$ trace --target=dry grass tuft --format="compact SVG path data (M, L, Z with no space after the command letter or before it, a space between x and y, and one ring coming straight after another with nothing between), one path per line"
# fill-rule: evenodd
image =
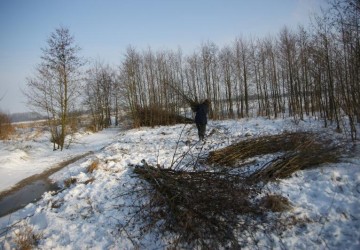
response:
M0 140L4 140L10 138L10 137L15 131L14 127L12 126L11 121L8 115L4 114L5 113L0 112Z
M94 161L88 166L87 171L88 173L92 173L99 168L99 162L100 161L96 160Z
M95 178L91 178L87 180L83 183L86 185L90 183L93 183L95 180Z
M42 234L36 233L34 232L33 228L28 225L29 224L24 224L19 229L15 231L15 235L14 242L17 246L17 249L24 250L28 250L33 249L37 246L39 242L42 237Z
M64 179L64 184L66 188L70 187L71 185L76 183L77 181L77 179L73 177L71 177L69 178L65 180Z
M64 201L63 199L59 200L56 200L51 203L51 208L55 209L59 208L63 205Z
M275 212L283 212L291 209L292 207L291 203L287 198L277 194L268 194L260 200L259 205L265 209L265 210Z

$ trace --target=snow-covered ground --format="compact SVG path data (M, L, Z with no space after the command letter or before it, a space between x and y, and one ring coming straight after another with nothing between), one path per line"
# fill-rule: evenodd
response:
M61 162L82 154L92 151L96 151L109 144L114 140L114 138L120 129L108 129L95 134L87 132L77 133L72 136L71 141L66 143L66 145L70 145L70 149L61 151L59 150L54 153L52 145L50 141L50 135L48 131L40 126L34 128L30 128L20 129L16 139L10 140L0 141L0 192L8 189L23 179L32 175L41 173L45 170L55 166Z
M7 216L0 218L0 246L6 250L14 246L14 236L21 231L21 226L25 224L31 227L35 233L41 235L38 247L44 249L165 249L171 235L159 235L155 232L148 232L135 240L132 235L140 235L137 227L127 228L123 225L128 222L132 203L131 195L123 195L136 188L137 179L133 172L132 165L141 164L143 159L150 165L170 166L174 155L191 150L204 152L226 146L234 142L250 137L276 134L292 131L314 131L342 143L346 140L345 135L336 133L333 128L323 128L322 123L311 118L295 122L291 119L270 120L263 118L222 121L209 121L207 132L213 132L204 145L197 141L197 132L194 125L181 125L134 129L130 130L108 129L96 134L78 134L76 142L62 152L53 152L45 133L17 141L1 142L0 153L0 168L1 190L8 188L19 180L34 173L38 173L60 161L93 150L94 154L85 157L51 176L59 185L64 186L64 180L71 178L76 179L75 183L58 193L47 192L41 200ZM346 155L340 163L328 164L319 168L297 172L290 178L268 184L267 189L287 197L293 205L293 209L287 212L283 216L305 221L290 226L282 232L253 232L251 242L256 242L256 245L241 246L245 249L262 248L289 249L360 249L360 159L358 146L349 141L347 147L353 151ZM94 162L98 162L98 168L91 173L86 170ZM12 230L7 228L13 224Z

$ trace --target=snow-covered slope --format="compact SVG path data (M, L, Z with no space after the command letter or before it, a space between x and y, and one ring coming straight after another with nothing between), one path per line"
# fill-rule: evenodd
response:
M15 140L0 141L0 192L9 189L24 178L43 172L43 171L52 167L56 167L58 163L83 154L87 152L97 150L112 142L120 130L116 128L109 129L96 133L80 132L75 134L71 139L70 148L67 150L53 152L52 144L50 141L50 134L48 131L37 128L38 129L23 129L18 138Z
M174 157L174 152L178 155L191 149L196 152L205 152L226 146L234 142L250 137L277 134L288 131L313 131L343 142L345 134L336 134L332 128L323 128L321 123L311 118L295 123L290 119L272 120L259 118L223 121L210 121L207 130L211 135L204 144L197 141L197 133L195 125L181 125L134 129L126 131L106 130L98 134L82 136L72 150L66 150L62 153L49 151L50 146L42 142L27 142L31 150L36 143L44 146L36 146L38 150L26 152L26 149L4 144L0 151L1 171L7 168L9 174L18 175L21 179L24 175L16 172L15 168L23 169L21 165L26 162L31 173L37 164L43 166L84 150L92 150L96 152L74 163L50 177L64 187L64 180L77 180L67 188L58 193L46 193L40 201L35 204L31 204L19 211L0 219L1 232L0 245L6 250L13 246L14 228L25 223L31 227L35 233L41 233L39 249L137 249L165 249L172 235L159 235L155 232L148 232L139 238L140 232L138 226L126 227L134 201L132 195L125 195L135 190L138 181L132 171L132 165L140 164L144 159L148 164L169 167ZM328 164L320 168L297 172L290 178L266 185L267 189L287 197L295 207L282 216L305 222L291 224L281 232L254 232L249 242L254 242L243 249L264 248L287 249L360 249L360 157L354 153L344 158L341 163ZM98 166L92 173L86 169L94 162L98 162ZM12 230L5 230L10 225L15 225ZM9 158L9 152L15 155ZM354 146L353 151L359 150Z

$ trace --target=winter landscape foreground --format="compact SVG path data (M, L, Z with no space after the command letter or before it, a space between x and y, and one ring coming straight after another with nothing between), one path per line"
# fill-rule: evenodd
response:
M205 142L198 142L195 124L180 124L172 126L146 127L128 130L117 128L106 129L98 133L78 132L67 150L53 152L48 132L40 129L25 129L16 139L0 142L0 191L5 191L24 178L39 173L63 161L85 153L92 152L49 177L62 188L58 191L45 192L39 201L29 204L24 208L0 218L0 249L8 249L19 248L20 236L27 235L37 240L34 248L45 249L148 249L189 248L193 245L176 244L178 236L168 231L162 233L157 230L145 230L141 220L134 211L148 198L136 193L141 185L146 185L134 172L135 166L152 165L166 168L174 165L174 160L186 154L205 156L209 152L246 139L292 132L310 131L330 139L333 143L343 148L342 154L338 163L325 163L315 168L298 171L290 177L266 184L258 198L268 193L281 195L289 200L292 208L282 212L275 212L268 215L278 221L295 221L284 227L276 227L272 230L265 226L259 226L252 232L236 232L239 238L239 246L243 249L360 249L360 152L358 142L352 142L346 135L346 131L338 134L333 127L324 128L321 121L309 117L301 121L290 119L274 119L258 118L220 121L210 121L207 128L208 136ZM264 165L278 154L254 157L248 160L255 165ZM176 167L191 171L183 160ZM203 165L201 171L212 171L212 166ZM235 248L224 244L222 248Z

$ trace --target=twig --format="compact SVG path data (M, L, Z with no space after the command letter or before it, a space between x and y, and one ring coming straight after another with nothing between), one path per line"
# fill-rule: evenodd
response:
M174 159L176 154L176 152L178 148L180 140L186 126L186 124L185 124L181 131L181 132L177 141L174 153L172 159L170 166L170 168L172 168L174 163Z

